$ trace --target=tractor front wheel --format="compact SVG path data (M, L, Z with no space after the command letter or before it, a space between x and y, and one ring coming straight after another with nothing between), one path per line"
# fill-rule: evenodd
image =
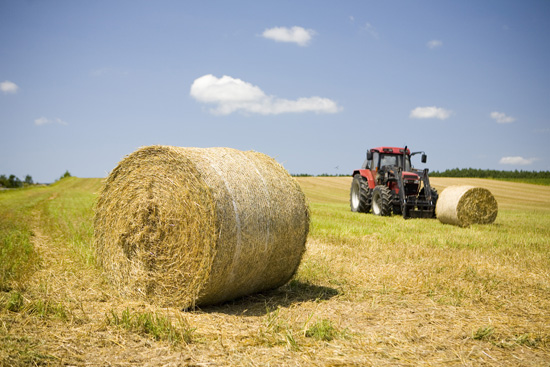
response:
M392 195L391 191L388 187L380 185L381 186L377 186L373 189L372 200L372 210L375 215L384 216L390 216L392 211Z

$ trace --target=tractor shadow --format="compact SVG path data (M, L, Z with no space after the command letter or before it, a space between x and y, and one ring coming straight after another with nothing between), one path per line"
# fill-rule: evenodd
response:
M194 311L189 312L220 313L236 316L262 316L267 314L278 308L287 308L294 304L304 302L310 302L324 300L328 300L338 295L339 291L333 288L311 284L295 280L291 280L289 283L276 289L247 296L215 305L199 307Z

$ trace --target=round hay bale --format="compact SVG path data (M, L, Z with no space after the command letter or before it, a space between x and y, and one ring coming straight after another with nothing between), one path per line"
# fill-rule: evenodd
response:
M141 298L160 305L188 308L197 305L212 304L281 286L293 276L302 258L309 228L309 211L304 194L298 184L281 165L266 155L251 151L244 152L228 148L188 148L164 146L149 146L141 148L124 158L106 179L96 206L94 223L96 257L115 286L127 296Z
M436 217L443 223L456 225L465 227L471 224L488 224L494 222L497 216L498 210L498 205L496 200L489 190L484 188L465 185L451 186L444 189L439 196L436 206Z

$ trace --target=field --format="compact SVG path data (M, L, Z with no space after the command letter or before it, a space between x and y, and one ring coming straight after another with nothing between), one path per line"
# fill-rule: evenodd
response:
M440 191L449 184L472 184L490 189L499 203L499 214L494 224L460 228L425 219L383 218L349 211L349 177L302 177L297 179L309 199L312 220L306 254L294 279L282 288L215 306L184 312L125 299L108 283L93 259L93 206L101 179L65 178L52 186L0 192L0 366L47 365L180 366L386 366L550 366L550 186L490 180L432 178L432 184Z

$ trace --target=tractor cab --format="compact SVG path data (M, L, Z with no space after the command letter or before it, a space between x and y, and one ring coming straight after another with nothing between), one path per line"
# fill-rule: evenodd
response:
M407 149L406 154L403 148L386 148L374 148L368 151L367 152L367 156L362 166L362 169L368 169L377 170L386 166L393 166L402 167L402 170L406 172L410 171L413 167L411 163L411 156L422 153L422 163L426 163L428 157L422 152L416 152L412 153Z

